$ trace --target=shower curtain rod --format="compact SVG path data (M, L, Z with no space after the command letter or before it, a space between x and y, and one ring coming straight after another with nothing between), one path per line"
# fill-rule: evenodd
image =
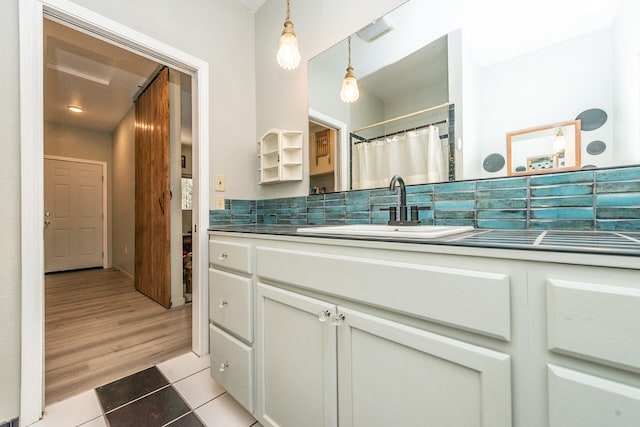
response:
M412 117L421 114L442 108L449 106L449 103L444 103L439 105L422 110L411 113L383 121L366 126L352 131L352 133L356 133L364 130L379 126L397 121L403 119Z
M388 137L408 132L426 128L436 125L447 123L447 119L444 119L439 121L419 126L398 131L370 138L361 137L352 133L350 134L359 141L352 143L355 145L361 143L366 143L377 140L381 138ZM444 134L439 136L440 139L447 139L449 134Z

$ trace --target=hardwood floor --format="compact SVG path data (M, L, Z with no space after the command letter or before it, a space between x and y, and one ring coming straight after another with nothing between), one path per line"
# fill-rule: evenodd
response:
M112 269L94 269L50 274L45 276L45 402L50 404L131 374L191 350L191 304L167 310L134 289L133 280L118 270Z

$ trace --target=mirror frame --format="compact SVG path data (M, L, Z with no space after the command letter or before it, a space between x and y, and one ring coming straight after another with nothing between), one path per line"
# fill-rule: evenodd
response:
M566 171L581 169L581 120L578 119L520 130L507 133L507 176L513 176L552 173ZM531 157L526 158L527 170L519 172L513 170L514 162L514 143L520 143L525 141L514 141L514 137L530 134L533 139L533 134L557 128L563 128L566 134L570 132L574 134L573 147L567 146L564 151L570 151L574 153L575 165L561 167L557 166L558 157L558 153L541 153L538 157L545 157L553 161L554 166L547 169L530 169ZM573 127L573 131L571 131L570 127Z

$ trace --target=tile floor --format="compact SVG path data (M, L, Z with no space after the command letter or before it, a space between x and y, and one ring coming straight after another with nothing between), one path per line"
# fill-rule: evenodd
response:
M260 426L254 418L247 412L216 382L210 377L209 356L199 358L194 353L188 353L132 375L83 393L45 408L44 418L31 426L38 427L68 427L72 426L93 427L123 427L127 426L144 427L159 427L163 426L180 427L202 426L211 427L241 427Z

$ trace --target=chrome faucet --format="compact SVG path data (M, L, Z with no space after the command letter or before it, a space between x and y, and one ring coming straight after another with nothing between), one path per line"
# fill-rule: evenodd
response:
M396 175L391 178L389 186L389 191L395 191L397 185L399 185L398 198L398 204L399 216L397 219L397 223L400 224L406 223L407 219L406 189L405 183L402 177Z

